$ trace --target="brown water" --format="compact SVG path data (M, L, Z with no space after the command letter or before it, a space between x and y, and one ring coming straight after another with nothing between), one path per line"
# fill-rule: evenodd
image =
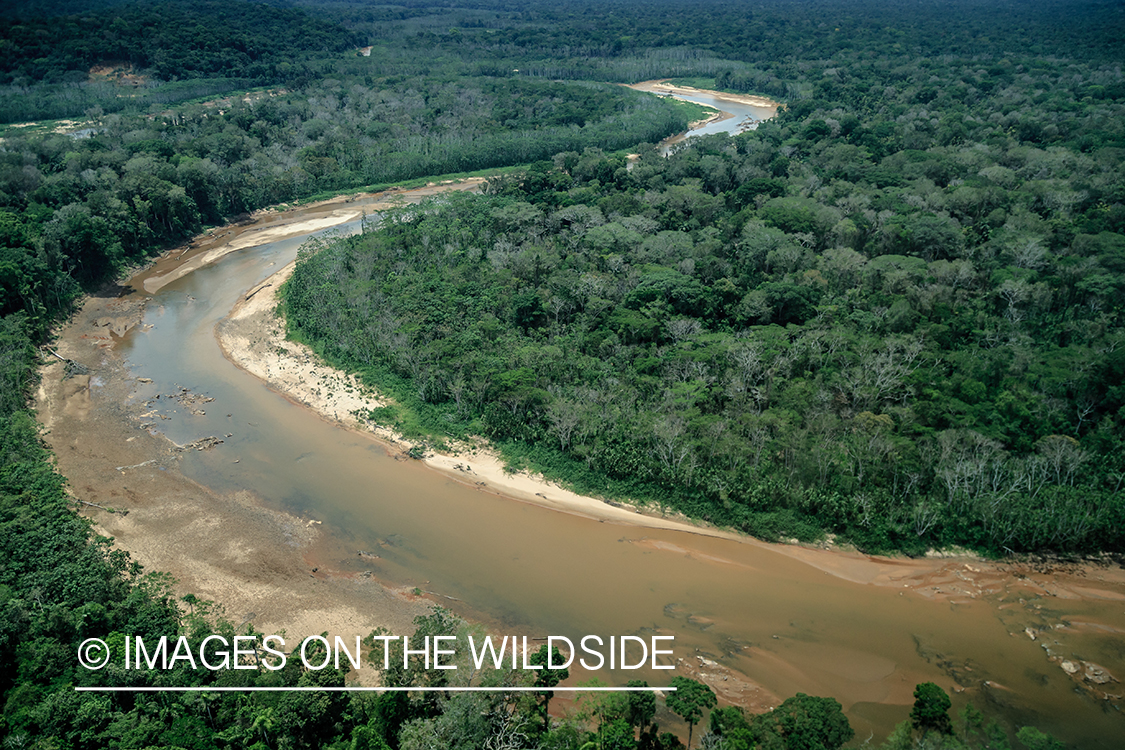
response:
M719 689L734 687L742 674L782 699L797 692L834 696L843 704L860 740L873 733L878 740L908 715L914 684L931 679L953 693L957 709L968 700L1017 724L1035 724L1083 747L1118 747L1125 727L1115 702L1094 699L1047 657L1043 642L1064 658L1083 658L1125 678L1125 600L1080 600L1022 594L1000 584L977 598L930 599L910 587L854 583L793 558L778 548L682 532L635 528L560 513L478 491L414 463L394 460L374 441L338 428L276 394L223 358L212 333L215 324L245 291L292 259L301 240L289 240L236 252L161 289L147 307L147 332L135 328L120 345L135 374L155 381L138 386L138 399L182 385L215 398L202 417L173 413L159 425L179 444L207 435L233 434L219 450L186 453L183 473L219 491L250 488L269 504L322 520L336 558L325 562L343 570L370 570L383 580L436 592L443 603L504 633L566 636L662 633L675 635L675 655L698 667L702 656L727 668L707 668ZM1030 640L1021 630L1074 620L1096 623L1098 627L1068 628ZM731 695L761 708L771 704L770 696L750 691ZM683 665L676 672L644 675L657 685L674 673L696 674ZM357 557L356 549L376 552L379 559Z

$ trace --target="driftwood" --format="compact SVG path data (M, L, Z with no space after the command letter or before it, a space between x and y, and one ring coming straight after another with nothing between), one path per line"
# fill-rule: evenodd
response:
M64 379L77 375L83 375L89 372L88 368L80 363L62 356L55 351L44 346L45 351L54 356L61 361L65 363L65 368Z
M155 463L155 459L151 459L141 463L133 465L124 466L120 466L116 467L116 470L121 471L125 471L123 470L138 468Z
M268 283L259 287L245 296L244 300L248 300L255 295L260 291L268 287L272 286L272 283Z
M76 498L71 498L77 503L100 509L112 514L118 513L117 510L94 503ZM125 515L128 511L123 511L121 515Z
M224 441L214 436L209 436L184 445L174 445L172 449L176 452L184 452L194 449L200 451L206 450L223 443Z

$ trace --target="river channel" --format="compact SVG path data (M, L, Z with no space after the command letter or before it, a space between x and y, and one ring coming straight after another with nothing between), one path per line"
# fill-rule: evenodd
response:
M633 89L670 97L702 105L715 111L717 115L697 124L690 131L672 136L658 144L665 155L677 144L688 138L723 133L732 135L758 128L758 124L775 116L778 108L778 103L762 97L704 90L691 87L673 85L665 81L656 80L630 85Z
M276 393L225 359L214 337L215 326L248 291L295 257L304 236L237 250L149 294L143 291L144 274L133 282L135 294L148 297L144 322L122 337L116 348L138 381L136 399L187 387L212 399L203 415L170 409L154 428L181 445L208 435L230 435L217 450L185 452L179 468L187 477L220 493L249 489L268 506L322 521L324 564L344 573L365 570L390 585L422 587L440 603L498 632L525 635L674 635L677 671L641 674L654 684L665 684L671 673L703 676L727 699L762 709L798 692L835 697L842 703L859 739L885 737L894 724L907 719L915 684L932 679L953 695L955 709L970 702L1016 725L1034 724L1082 747L1118 747L1125 728L1114 694L1125 692L1120 683L1082 680L1086 663L1125 678L1125 595L1120 584L1100 581L1099 568L1086 568L1069 577L1083 586L1061 584L1050 574L964 559L927 563L868 559L859 554L798 548L592 519L498 496L396 456L370 437L347 431ZM608 678L622 682L638 675L619 671ZM354 220L330 231L357 231ZM1063 660L1079 669L1075 676L1059 665Z

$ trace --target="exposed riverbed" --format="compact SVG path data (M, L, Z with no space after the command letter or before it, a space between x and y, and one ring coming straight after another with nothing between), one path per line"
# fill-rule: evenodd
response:
M763 711L796 692L833 696L843 704L859 738L883 736L908 714L915 683L931 679L947 689L959 707L969 700L1018 724L1033 724L1084 747L1115 747L1125 728L1119 709L1125 674L1125 575L1118 566L1020 566L961 559L893 560L660 527L597 502L568 513L560 491L545 484L514 501L466 472L444 473L401 457L402 448L340 426L348 418L327 399L316 412L265 386L263 380L225 358L215 338L215 325L251 293L262 313L239 331L248 342L265 343L278 325L269 315L270 276L290 262L309 231L355 231L361 214L385 206L388 196L372 196L259 217L255 223L218 231L164 258L123 287L91 300L58 342L61 353L91 367L91 374L63 380L61 364L46 366L39 407L52 446L79 499L129 511L127 516L91 509L91 517L150 568L172 571L186 590L224 602L229 617L268 632L365 634L379 624L407 633L410 619L433 600L506 634L675 634L677 672L706 679L726 701ZM312 369L300 375L311 394L324 397L362 390L294 350L271 366L288 367L301 358ZM666 673L643 675L657 684L669 679ZM278 391L290 387L265 373Z

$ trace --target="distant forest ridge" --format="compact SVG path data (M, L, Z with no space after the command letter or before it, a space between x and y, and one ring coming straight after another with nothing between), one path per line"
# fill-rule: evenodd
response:
M451 8L447 2L366 3L341 1L252 3L205 0L130 3L93 1L4 3L0 8L0 32L6 52L0 60L0 81L77 82L92 65L117 60L148 68L161 80L211 76L249 78L262 82L282 82L294 69L279 64L296 52L329 53L386 41L397 46L418 35L458 36L458 43L495 60L518 57L567 58L590 56L626 57L652 50L689 47L742 63L823 59L839 54L861 54L878 46L880 54L1010 56L1038 55L1096 59L1121 55L1125 17L1121 4L1104 0L1051 0L1001 3L961 0L929 5L907 2L840 2L836 0L806 0L796 13L792 3L770 0L753 3L710 0L688 4L658 0L647 2L477 2Z
M75 83L85 81L91 67L106 63L120 63L151 70L151 74L163 80L220 76L246 78L261 83L280 81L292 70L292 57L306 53L336 53L357 45L361 40L335 24L317 19L302 10L254 3L231 3L208 0L190 0L176 3L148 3L104 9L81 15L7 19L0 27L6 53L0 60L0 83Z
M0 21L0 123L82 117L90 110L134 113L263 85L302 89L317 81L360 76L368 87L375 81L400 84L404 77L526 77L566 80L633 82L659 77L704 77L725 90L761 94L786 102L812 98L828 85L841 89L827 92L857 113L879 105L879 91L920 57L935 62L950 56L979 64L983 86L1004 85L1003 71L1026 62L1033 67L1075 61L1110 64L1122 58L1125 13L1119 3L1089 1L996 4L962 0L926 7L911 3L767 2L751 4L718 1L699 3L485 2L451 6L443 1L372 4L355 2L257 3L188 0L170 3L10 3ZM1095 98L1123 96L1125 89L1116 78L1089 92ZM354 50L372 46L371 56L356 60ZM859 67L873 75L851 75ZM848 90L848 78L861 85Z

